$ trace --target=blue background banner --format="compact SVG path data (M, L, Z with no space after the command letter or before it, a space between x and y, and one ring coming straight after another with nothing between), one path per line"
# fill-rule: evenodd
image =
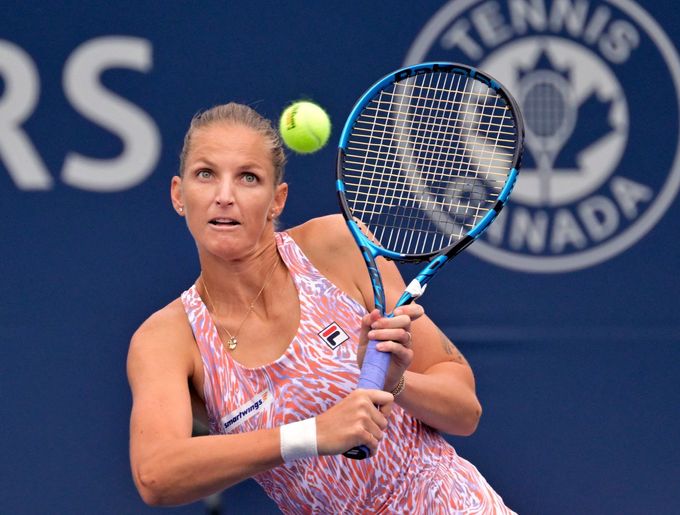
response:
M334 191L335 143L354 102L369 85L399 66L425 60L455 61L478 66L511 89L525 111L528 133L526 161L510 205L489 233L455 261L430 286L421 304L473 364L484 415L474 436L448 438L462 456L472 461L511 507L521 514L674 514L680 473L680 369L679 264L678 221L680 76L678 56L680 12L669 2L551 0L378 2L348 0L332 4L249 2L18 2L8 0L0 8L0 243L2 366L2 514L75 513L135 514L167 512L146 507L135 492L128 465L128 421L131 400L124 370L128 341L141 322L192 284L199 272L193 241L169 202L169 187L188 122L197 110L232 100L247 103L274 120L293 99L311 99L326 107L334 124L330 145L312 156L291 155L286 175L292 191L281 221L286 228L338 210ZM224 513L272 513L276 509L251 479L223 493ZM194 503L166 513L203 514L203 503Z

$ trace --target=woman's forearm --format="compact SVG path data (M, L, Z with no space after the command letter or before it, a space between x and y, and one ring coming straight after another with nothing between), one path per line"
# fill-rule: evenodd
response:
M133 465L133 475L141 496L147 504L156 506L184 504L195 501L215 492L220 491L252 476L280 465L283 461L280 454L279 428L232 435L220 435L204 436L159 442L151 449L143 453L137 463Z
M482 409L471 384L471 379L465 376L466 372L461 369L459 364L450 362L434 365L424 373L418 373L409 371L405 372L405 389L394 401L405 409L408 413L430 426L445 433L466 436L472 434L477 427L481 415Z

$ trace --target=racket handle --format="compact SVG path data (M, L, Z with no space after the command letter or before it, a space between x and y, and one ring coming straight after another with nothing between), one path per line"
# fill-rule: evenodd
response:
M347 458L357 460L362 460L367 458L371 456L370 451L368 447L364 445L360 445L345 452L342 454Z
M367 389L372 389L383 390L386 377L390 362L391 354L388 352L384 352L377 350L376 346L378 342L371 339L368 343L361 370L357 386L358 388Z
M390 353L380 351L376 349L377 341L371 340L368 344L366 352L362 366L358 383L358 388L383 390L387 372L390 362ZM360 460L370 457L371 453L368 447L364 445L360 445L343 453L344 456L351 459Z

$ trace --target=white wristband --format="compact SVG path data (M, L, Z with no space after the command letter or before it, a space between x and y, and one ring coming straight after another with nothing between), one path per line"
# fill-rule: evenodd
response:
M310 418L304 420L280 426L280 450L283 460L287 463L299 459L314 457L318 456L317 446L316 425L316 418Z

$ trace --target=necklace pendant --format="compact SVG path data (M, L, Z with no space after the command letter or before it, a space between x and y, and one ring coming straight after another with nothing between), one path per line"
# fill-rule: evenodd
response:
M227 343L228 345L229 350L233 351L236 348L237 344L238 343L236 338L232 336L233 337L230 337Z

